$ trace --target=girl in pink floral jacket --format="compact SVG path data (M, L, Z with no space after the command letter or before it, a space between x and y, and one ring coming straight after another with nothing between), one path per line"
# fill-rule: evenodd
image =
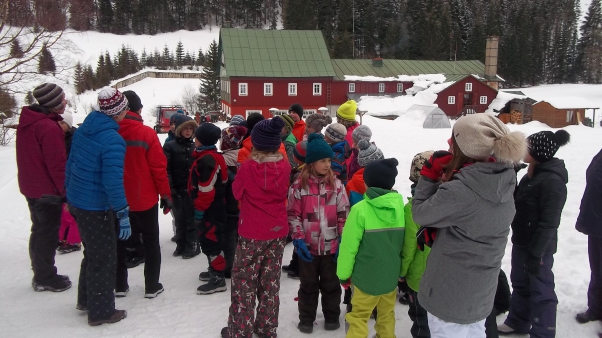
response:
M311 134L308 139L306 165L289 190L287 210L289 227L291 228L293 242L300 259L299 266L300 287L298 301L300 322L297 326L301 332L311 333L316 316L319 294L322 293L322 308L325 320L324 329L329 330L337 330L339 326L341 288L336 273L336 255L343 227L349 211L349 202L342 182L336 178L330 167L333 154L331 148L319 134Z

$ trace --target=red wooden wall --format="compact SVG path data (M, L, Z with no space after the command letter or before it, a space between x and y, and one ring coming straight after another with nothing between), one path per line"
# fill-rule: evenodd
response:
M464 105L468 105L473 106L478 113L483 113L497 96L497 91L472 76L469 76L456 82L439 93L435 103L449 116L457 116L463 109ZM448 96L455 96L455 104L448 104ZM465 91L466 83L472 83L472 91ZM487 97L486 103L481 103L480 100L481 96ZM465 94L470 95L469 99L465 104L464 99Z

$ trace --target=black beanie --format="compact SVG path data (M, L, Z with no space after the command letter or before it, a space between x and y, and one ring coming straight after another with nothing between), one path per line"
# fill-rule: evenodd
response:
M284 120L279 118L274 118L267 120L259 121L253 129L251 133L251 141L254 148L260 151L269 151L271 152L278 151L281 145L281 132L285 125Z
M398 161L394 158L390 158L388 159L376 160L371 162L365 167L363 176L365 184L369 187L375 187L388 190L392 190L396 177L398 173L397 169Z
M300 104L296 103L294 104L292 104L289 109L289 112L293 112L297 114L301 120L303 117L303 108Z
M540 163L542 163L552 159L560 147L566 145L570 140L570 134L566 131L561 129L554 133L550 131L544 131L533 134L528 137L528 150L531 157Z
M140 97L133 91L129 90L122 92L123 96L124 94L128 100L128 106L130 111L136 112L140 109L143 108Z
M250 135L252 130L257 123L265 119L265 118L262 114L258 113L252 113L247 116L246 122L247 134L246 136Z
M194 134L195 138L204 146L208 146L215 145L221 136L221 129L213 124L211 123L202 123L196 130Z

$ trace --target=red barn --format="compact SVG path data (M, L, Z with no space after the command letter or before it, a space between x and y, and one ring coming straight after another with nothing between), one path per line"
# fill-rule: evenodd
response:
M464 114L477 113L481 113L485 112L491 103L497 96L497 90L489 86L473 75L469 75L460 79L438 93L438 96L435 102L438 106L447 115L451 117L458 117Z

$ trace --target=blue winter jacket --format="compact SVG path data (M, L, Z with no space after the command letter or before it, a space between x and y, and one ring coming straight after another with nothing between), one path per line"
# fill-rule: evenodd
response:
M126 148L125 140L118 134L119 125L114 119L98 111L93 111L86 118L73 137L70 155L67 162L65 185L67 192L67 199L69 203L77 208L95 211L111 209L117 211L127 206L123 182L124 163Z
M348 181L347 172L347 166L345 154L346 150L345 150L347 142L343 141L330 145L333 151L333 155L331 164L331 168L335 174L337 178L341 180L345 187Z

